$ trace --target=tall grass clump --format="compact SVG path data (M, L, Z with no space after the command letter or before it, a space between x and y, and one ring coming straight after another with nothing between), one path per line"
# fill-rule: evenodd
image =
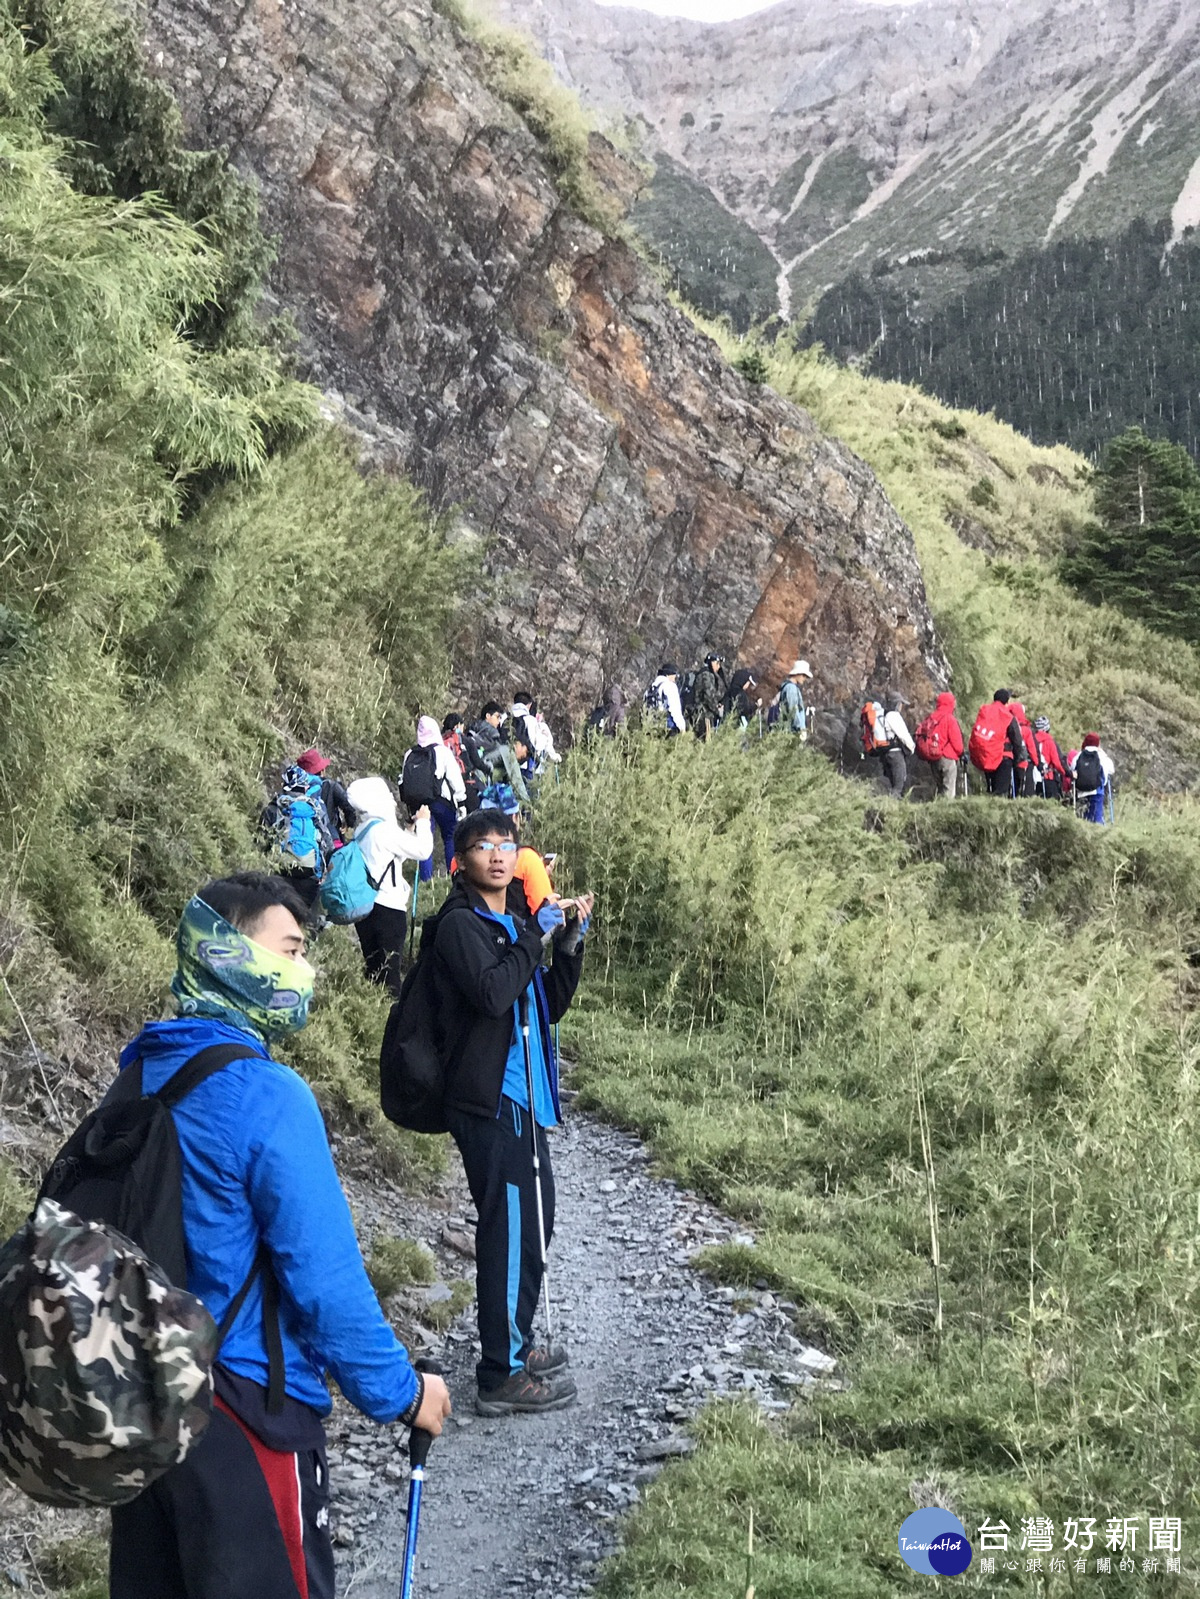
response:
M739 1285L765 1280L796 1306L797 1331L838 1354L850 1386L798 1404L778 1429L719 1410L704 1425L710 1448L652 1495L612 1579L612 1593L728 1595L745 1566L746 1513L753 1507L760 1596L907 1592L895 1534L915 1503L948 1502L974 1533L985 1517L1007 1520L1018 1546L1021 1517L1141 1517L1140 1562L1151 1516L1192 1518L1198 1473L1188 1440L1200 1423L1196 1365L1200 1159L1195 1142L1200 879L1191 807L1163 814L1128 806L1120 828L1099 830L1044 802L874 806L820 758L780 735L747 749L734 732L707 745L631 737L582 749L543 804L540 825L577 884L599 894L585 1002L568 1029L587 1101L649 1135L664 1164L752 1227L757 1245L713 1251L709 1269ZM998 1569L985 1587L1066 1594L1070 1581L1025 1571ZM1143 1573L1120 1573L1107 1578L1115 1592L1136 1592Z

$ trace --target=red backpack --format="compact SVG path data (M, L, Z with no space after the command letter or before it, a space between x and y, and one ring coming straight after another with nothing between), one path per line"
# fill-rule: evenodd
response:
M924 761L935 763L943 757L946 727L946 714L934 711L921 722L914 735L917 756Z
M1005 757L1007 733L1013 717L1009 706L998 701L987 702L980 708L969 739L968 750L971 761L977 768L985 772L996 771Z

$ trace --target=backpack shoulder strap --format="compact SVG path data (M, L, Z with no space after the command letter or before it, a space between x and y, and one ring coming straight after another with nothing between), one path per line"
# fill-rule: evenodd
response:
M252 1046L230 1043L210 1046L194 1055L168 1079L155 1094L170 1110L178 1104L205 1080L237 1059L262 1058L261 1051Z
M285 1362L279 1316L280 1290L267 1244L260 1241L253 1265L230 1303L218 1328L218 1352L237 1319L255 1281L261 1276L263 1285L262 1327L268 1362L267 1413L274 1416L282 1413L285 1394Z

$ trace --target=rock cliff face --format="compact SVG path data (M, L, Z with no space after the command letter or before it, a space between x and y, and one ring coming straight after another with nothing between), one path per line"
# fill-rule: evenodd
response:
M741 20L714 26L597 5L594 0L486 0L497 15L528 32L562 77L596 108L637 119L650 154L665 159L640 224L681 269L690 290L704 286L698 262L736 269L725 293L742 293L749 273L755 314L800 312L814 293L848 273L934 251L978 254L1031 247L1062 235L1115 233L1136 217L1173 218L1179 229L1200 222L1200 10L1192 0L925 0L883 6L856 0L788 0ZM726 226L693 206L701 236L690 235L673 202L680 168L726 207ZM746 233L775 259L777 294L765 280ZM921 283L926 292L954 292L955 274L940 273Z
M462 650L463 690L509 691L531 679L557 710L579 715L610 679L636 691L667 654L688 662L711 640L777 678L798 649L814 660L821 705L848 711L866 686L894 682L921 698L945 676L910 535L866 466L778 396L749 386L666 299L635 253L582 222L564 205L528 128L473 72L473 47L427 5L403 0L251 0L237 8L198 0L156 0L147 14L149 55L176 91L197 141L226 144L261 183L266 220L281 242L273 289L298 322L308 372L365 438L375 464L409 471L439 508L453 509L463 534L487 539L498 591L488 616ZM602 141L594 141L596 163L616 185L634 178Z

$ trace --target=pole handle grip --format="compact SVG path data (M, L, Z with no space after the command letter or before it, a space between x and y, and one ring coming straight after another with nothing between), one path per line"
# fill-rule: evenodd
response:
M413 1427L409 1437L409 1460L411 1469L425 1466L434 1439L433 1434L424 1429ZM442 1376L442 1369L436 1360L428 1357L423 1357L416 1362L415 1369L421 1373Z

